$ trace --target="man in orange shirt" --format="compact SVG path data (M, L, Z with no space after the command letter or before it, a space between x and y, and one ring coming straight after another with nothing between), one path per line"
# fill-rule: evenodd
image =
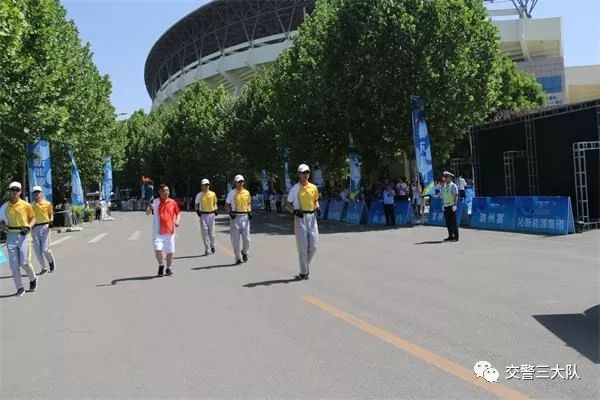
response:
M169 186L162 184L159 187L159 198L153 200L153 201L146 211L147 215L153 214L153 242L156 260L159 262L158 276L163 276L164 272L169 276L173 276L172 267L173 254L175 253L175 228L179 226L181 216L179 207L176 201L169 197ZM166 259L167 267L165 272L163 257L163 250L166 254Z

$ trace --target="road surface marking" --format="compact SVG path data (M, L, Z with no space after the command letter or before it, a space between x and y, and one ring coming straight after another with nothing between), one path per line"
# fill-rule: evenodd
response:
M137 240L141 234L143 232L141 231L136 231L127 239L130 241Z
M51 242L50 246L51 245L52 246L59 244L72 238L72 236L66 236Z
M100 234L88 241L88 243L96 243L103 239L106 235L107 237L107 233L103 233L101 234Z
M268 226L273 228L287 231L291 231L290 227L286 227L270 223L265 223L262 225Z
M304 296L304 300L326 312L392 345L404 351L417 358L445 371L454 376L504 399L529 399L529 397L520 392L503 385L496 383L489 383L481 378L477 378L473 370L464 367L405 340L386 331L376 327L321 300L312 296Z
M224 246L220 244L220 242L215 241L215 242L217 246L218 247L224 251L228 254L234 257L235 257L235 255L232 250L227 247Z

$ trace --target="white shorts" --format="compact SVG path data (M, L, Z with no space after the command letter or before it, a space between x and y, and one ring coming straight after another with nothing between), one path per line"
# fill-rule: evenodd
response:
M168 254L175 253L175 234L167 235L158 234L154 236L153 243L155 251L163 251Z

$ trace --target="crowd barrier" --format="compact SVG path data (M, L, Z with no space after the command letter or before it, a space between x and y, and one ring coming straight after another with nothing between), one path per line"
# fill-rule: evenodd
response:
M348 202L331 200L329 202L327 217L327 220L337 221L341 221L344 216Z
M575 228L570 197L548 196L520 196L516 197L474 197L471 219L471 226L475 228L508 231L544 234L566 234L575 232Z
M414 214L413 210L409 201L399 201L394 203L395 217L395 221L396 225L402 226L411 225ZM372 202L369 212L368 221L369 224L380 225L385 225L385 218L384 205L382 200L377 200Z
M329 206L329 200L319 200L319 204L321 212L320 216L316 217L319 219L326 219L327 217Z
M342 220L347 223L354 224L363 224L367 222L368 213L366 205L364 202L350 202L352 203L347 203L346 210Z
M429 209L428 222L427 220L428 225L439 226L445 226L445 220L442 199L434 199L436 198L430 200ZM457 205L457 209L456 213L457 223L460 226L468 225L468 211L464 199L459 198Z

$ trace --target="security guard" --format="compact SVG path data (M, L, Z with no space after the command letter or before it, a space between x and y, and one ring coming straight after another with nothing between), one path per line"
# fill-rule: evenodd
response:
M38 279L31 264L31 246L32 242L30 232L36 222L33 210L29 203L20 198L22 187L19 182L12 182L9 186L11 193L11 197L6 206L5 215L0 215L0 226L3 228L7 226L8 230L7 235L7 244L10 266L17 291L15 296L22 296L25 292L21 277L20 268L23 268L26 272L30 281L29 289L33 293L37 288Z
M444 241L448 241L457 242L459 239L459 235L456 217L457 204L458 198L458 187L452 180L454 175L448 171L444 171L445 185L443 188L443 201L445 220L449 235Z
M300 272L296 279L308 280L310 271L310 263L316 252L318 243L318 233L317 216L320 215L319 200L319 195L317 187L313 184L309 182L310 169L305 163L298 166L299 182L291 188L288 194L286 207L290 212L294 214L294 228L299 256Z
M248 258L248 253L250 242L250 220L252 219L251 206L251 196L248 190L244 189L244 177L241 175L236 175L234 179L235 184L235 188L230 191L226 199L226 210L231 218L230 225L230 234L235 256L235 263L239 265L243 262L247 262ZM240 251L240 237L244 244Z
M202 187L202 191L197 194L195 200L195 206L196 212L200 218L200 223L202 239L205 246L205 256L209 255L209 248L211 253L215 254L215 216L218 215L217 208L217 197L214 191L209 190L210 186L209 180L205 178L201 181Z
M37 258L42 268L40 275L45 274L48 270L45 265L45 261L47 260L50 272L54 272L55 268L55 260L49 247L50 243L50 228L53 223L53 205L49 201L45 200L40 186L35 186L32 188L35 200L32 206L34 213L36 224L32 230L34 249Z

